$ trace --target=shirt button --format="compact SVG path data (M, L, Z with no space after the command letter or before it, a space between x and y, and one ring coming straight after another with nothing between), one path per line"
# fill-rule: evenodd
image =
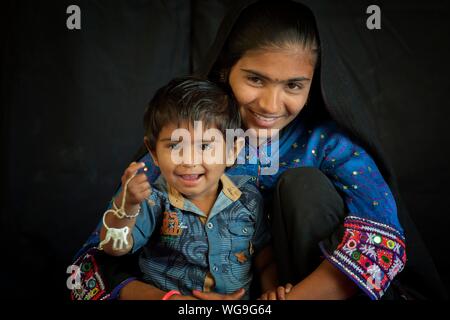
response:
M207 228L212 229L213 228L213 224L211 222L207 224Z
M218 271L218 267L216 266L214 266L213 269L213 271L217 272Z
M245 228L241 231L245 234L247 234L248 231L247 228Z

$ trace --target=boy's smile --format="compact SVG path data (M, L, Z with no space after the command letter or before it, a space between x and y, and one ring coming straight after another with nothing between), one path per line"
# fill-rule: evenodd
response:
M204 178L204 173L195 173L191 172L183 173L179 173L175 172L175 176L176 176L181 180L179 181L187 187L194 187L200 183L202 178Z

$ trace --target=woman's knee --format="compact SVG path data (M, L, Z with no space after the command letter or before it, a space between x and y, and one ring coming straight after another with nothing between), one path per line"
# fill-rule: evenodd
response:
M277 183L275 201L278 202L282 212L286 215L295 215L295 219L321 221L322 221L325 215L329 221L330 215L335 222L342 220L345 212L345 206L342 198L326 175L316 168L310 167L289 169L281 175Z

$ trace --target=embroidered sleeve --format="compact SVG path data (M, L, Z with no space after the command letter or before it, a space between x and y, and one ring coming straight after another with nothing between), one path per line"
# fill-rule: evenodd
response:
M380 299L393 279L403 268L406 262L406 258L404 238L393 228L370 220L352 216L347 216L344 223L345 231L343 239L335 251L329 254L321 244L322 251L329 262L346 274L373 300Z
M79 257L73 264L75 267L72 275L69 290L70 288L71 293L70 295L72 300L113 300L119 298L120 290L128 283L136 279L136 277L117 271L118 269L116 265L112 266L107 264L112 264L112 261L106 261L101 259L101 255L104 253L95 248L91 248ZM101 270L107 268L111 269L108 276L105 276L105 272ZM117 264L121 264L121 261L117 260Z
M320 139L325 142L316 151L320 169L328 176L343 197L350 214L344 222L345 231L343 240L334 252L326 255L329 261L345 273L354 281L373 299L379 299L387 289L391 281L403 268L406 261L405 246L405 241L403 237L403 230L398 220L396 202L387 184L378 169L375 163L365 150L360 147L339 131L328 133L322 131Z

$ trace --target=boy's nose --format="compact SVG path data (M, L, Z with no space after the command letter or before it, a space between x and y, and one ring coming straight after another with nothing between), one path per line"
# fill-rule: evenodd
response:
M188 168L192 168L198 165L194 163L183 163L182 166Z

